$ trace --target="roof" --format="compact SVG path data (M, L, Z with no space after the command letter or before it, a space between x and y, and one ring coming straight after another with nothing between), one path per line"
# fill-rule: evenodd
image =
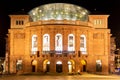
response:
M75 5L66 3L49 3L51 4L46 4L36 7L31 10L30 10L28 14L29 14L33 21L44 20L75 20L88 21L88 17L89 11L84 8L80 6Z

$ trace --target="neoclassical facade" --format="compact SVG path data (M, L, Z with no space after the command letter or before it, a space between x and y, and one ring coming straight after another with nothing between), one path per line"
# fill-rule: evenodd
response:
M8 31L7 47L6 52L6 72L13 73L23 73L40 72L61 73L69 73L88 72L93 73L108 74L109 72L109 65L110 43L110 29L108 29L108 19L109 15L95 15L89 14L89 11L82 7L76 5L64 3L50 3L52 4L47 4L34 8L26 15L9 15L11 20L10 24L11 22L10 28Z

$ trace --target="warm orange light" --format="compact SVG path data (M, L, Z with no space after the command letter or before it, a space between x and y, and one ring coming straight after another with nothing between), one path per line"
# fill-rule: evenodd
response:
M86 65L86 64L85 60L81 60L82 65Z

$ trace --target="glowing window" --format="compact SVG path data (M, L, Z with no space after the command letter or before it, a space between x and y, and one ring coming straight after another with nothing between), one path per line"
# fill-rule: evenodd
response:
M38 46L37 41L37 35L33 35L32 38L32 53L35 54L37 53L35 52L39 50L38 49L37 44Z
M36 65L37 63L36 59L35 61L34 59L32 62L32 65Z
M49 34L44 34L43 37L43 51L49 51L50 49L50 38Z
M86 54L87 53L86 50L87 50L86 47L86 36L85 35L81 35L80 38L80 50L82 54Z
M72 64L69 60L68 63L70 66Z
M62 35L60 34L56 34L55 39L55 50L58 51L62 51L62 47L63 49L62 44Z
M68 51L74 51L75 49L75 42L74 35L73 34L69 34L68 37Z
M63 64L61 63L63 62L59 61L55 64Z
M47 64L50 64L50 61L48 61Z

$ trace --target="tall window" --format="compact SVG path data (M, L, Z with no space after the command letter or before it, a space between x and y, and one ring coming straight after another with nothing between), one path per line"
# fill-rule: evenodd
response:
M43 51L50 51L50 38L49 34L44 34L43 37Z
M73 34L69 34L68 37L68 51L74 51L75 49L75 42L74 35Z
M62 51L63 46L62 45L62 35L60 34L56 34L55 39L55 50L58 51Z
M32 54L36 54L36 53L38 50L37 44L38 46L37 39L37 35L33 35L32 38Z
M86 50L87 52L86 45L86 36L85 35L81 35L80 38L80 50L82 54L87 54L87 53Z

